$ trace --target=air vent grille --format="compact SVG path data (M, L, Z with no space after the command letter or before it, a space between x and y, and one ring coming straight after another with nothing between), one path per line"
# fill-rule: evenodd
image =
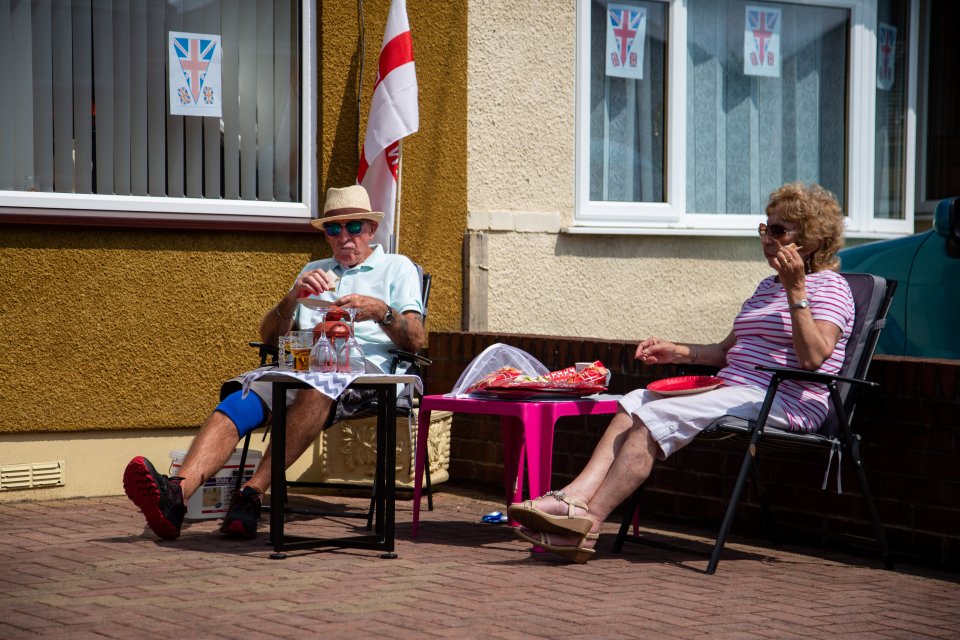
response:
M65 465L64 461L13 465L0 465L0 490L18 490L59 486L64 485L64 471Z

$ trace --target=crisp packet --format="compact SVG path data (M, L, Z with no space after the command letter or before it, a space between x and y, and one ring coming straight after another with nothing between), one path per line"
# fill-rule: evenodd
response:
M484 376L465 391L468 393L478 391L508 380L512 380L522 375L522 371L513 367L505 366Z

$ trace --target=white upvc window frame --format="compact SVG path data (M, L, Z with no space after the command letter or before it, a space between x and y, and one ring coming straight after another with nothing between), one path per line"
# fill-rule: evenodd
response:
M686 164L686 68L688 0L647 0L647 2L668 2L667 113L683 115L667 118L665 162L665 203L602 202L589 200L589 158L590 10L591 0L577 0L575 143L575 207L573 223L563 231L575 234L619 234L722 236L746 236L755 234L761 215L688 213L685 200ZM847 182L846 202L842 204L848 216L846 227L848 237L877 238L911 234L914 226L914 172L916 148L916 96L918 21L918 0L911 0L908 71L908 95L905 154L904 220L874 219L875 123L877 21L876 0L790 0L794 4L842 8L850 11L850 52L847 69L848 87L846 172Z
M930 37L925 38L923 49L920 49L918 36L912 45L911 54L919 60L919 69L923 69L922 78L919 71L914 72L917 77L916 85L915 112L910 113L915 119L916 137L914 165L916 172L914 198L916 210L924 220L932 220L933 214L939 200L928 198L926 190L927 148L927 130L928 120L926 116L929 106L927 96L929 81ZM924 32L929 34L930 29L929 25L930 17L929 0L926 1L923 12L918 10L911 12L911 19L918 24L923 20ZM924 115L917 124L916 112ZM914 0L914 5L919 4L919 0Z
M312 229L307 223L317 210L318 200L316 138L317 104L316 67L317 54L316 23L318 16L314 2L303 2L301 6L301 145L300 164L301 196L298 202L277 202L180 197L128 196L0 190L0 221L11 219L17 222L30 222L33 217L39 222L114 224L118 226L220 227L237 223L240 229L246 220L257 227L271 226L274 221L278 226L294 224L297 228Z

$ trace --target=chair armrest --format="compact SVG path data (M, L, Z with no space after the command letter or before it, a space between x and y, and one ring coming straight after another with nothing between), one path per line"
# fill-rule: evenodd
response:
M679 365L677 369L679 375L687 375L710 376L715 375L718 371L720 367L709 365L684 363L686 364Z
M388 352L396 355L398 359L404 361L424 366L432 364L432 360L418 354L398 349L392 349Z
M863 379L851 378L837 375L792 368L782 367L771 367L763 365L758 365L755 369L774 373L785 379L800 380L807 382L813 382L826 384L832 381L836 381L862 385L873 387L878 387L879 383Z
M256 348L259 350L260 361L262 365L267 363L268 357L272 358L272 362L276 362L279 355L278 346L257 341L253 341L248 343L249 346Z

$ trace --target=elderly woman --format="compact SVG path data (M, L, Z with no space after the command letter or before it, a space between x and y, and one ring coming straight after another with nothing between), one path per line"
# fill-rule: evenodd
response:
M664 397L642 389L627 394L584 469L568 486L510 507L508 514L522 525L515 530L519 537L575 562L584 562L592 556L602 522L649 476L655 459L663 460L693 440L709 423L726 414L753 420L758 415L771 374L756 369L757 365L786 366L833 373L840 369L854 318L854 302L846 280L836 272L839 262L836 255L842 245L843 217L835 196L820 186L795 183L784 185L771 194L766 210L767 222L758 226L763 255L776 274L764 279L742 307L728 336L716 344L679 344L651 337L638 344L635 357L644 363L696 363L722 367L717 375L725 382L716 389L690 396ZM819 384L789 381L781 385L767 423L785 430L816 431L828 412L827 390Z

